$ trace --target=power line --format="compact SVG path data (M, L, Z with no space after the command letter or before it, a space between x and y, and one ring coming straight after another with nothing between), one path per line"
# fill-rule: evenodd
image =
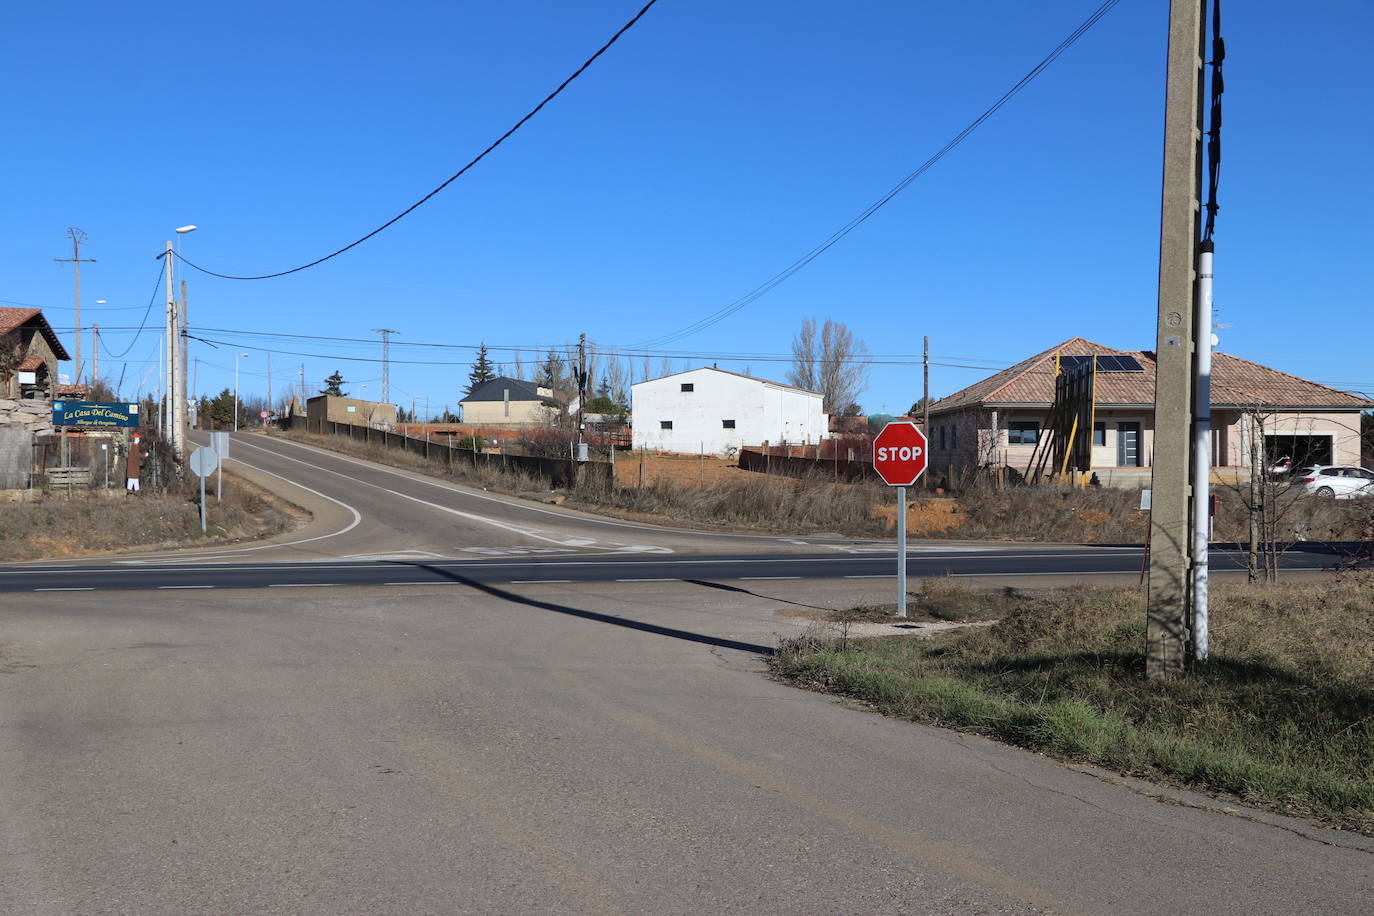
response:
M134 336L124 350L117 354L112 353L109 348L105 347L106 352L111 358L119 359L126 355L137 341L145 328L148 318L157 299L164 273L167 268L166 259L161 259L159 273L154 285L152 295L141 322Z
M881 197L821 243L761 285L723 308L679 330L633 345L639 347L650 347L673 342L694 334L723 320L753 303L800 271L859 226L929 170L1028 85L1112 9L1121 0L1106 0L1090 16L994 103L953 137L950 141Z
M220 273L203 268L187 260L178 253L174 256L195 270L218 278L234 280L261 280L284 276L305 270L329 260L369 240L410 214L443 190L476 165L522 127L550 102L558 96L645 15L658 0L650 0L604 44L556 88L485 149L432 191L394 217L360 238L324 256L294 268L258 276L239 276Z

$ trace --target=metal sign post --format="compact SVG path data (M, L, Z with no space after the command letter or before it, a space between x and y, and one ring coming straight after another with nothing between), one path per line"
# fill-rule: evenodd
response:
M898 535L897 552L898 590L897 617L907 618L907 519L906 490L924 474L927 464L927 440L925 434L911 421L895 421L887 424L874 440L873 467L881 478L897 490L897 517L896 522Z
M214 471L220 464L219 457L213 448L205 447L199 447L192 454L189 460L190 469L199 477L200 501L200 517L202 533L207 533L206 498L205 478Z
M228 432L210 432L210 447L218 457L218 467L216 491L217 504L221 499L222 495L222 478L223 462L230 457L230 440Z

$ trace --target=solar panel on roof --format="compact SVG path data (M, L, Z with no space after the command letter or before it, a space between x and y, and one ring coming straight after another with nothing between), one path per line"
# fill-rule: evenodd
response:
M1097 370L1107 372L1132 372L1143 371L1143 367L1135 357L1119 355L1098 356Z

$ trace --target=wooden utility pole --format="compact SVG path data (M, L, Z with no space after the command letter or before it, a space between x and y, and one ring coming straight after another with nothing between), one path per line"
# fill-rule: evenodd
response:
M73 258L55 258L54 262L65 263L73 263L75 284L75 339L73 383L79 384L82 376L82 341L83 331L81 322L80 263L94 263L96 259L84 259L80 257L80 246L89 238L84 231L76 227L69 227L67 234L71 238L73 245Z
M92 374L91 378L93 383L99 379L99 324L94 322L92 328L93 338L92 351L93 363Z
M1190 450L1195 408L1193 394L1196 274L1202 173L1204 0L1171 0L1168 39L1156 360L1157 367L1147 623L1146 674L1150 678L1168 677L1181 671L1185 661L1192 595L1189 587L1194 550L1190 516Z

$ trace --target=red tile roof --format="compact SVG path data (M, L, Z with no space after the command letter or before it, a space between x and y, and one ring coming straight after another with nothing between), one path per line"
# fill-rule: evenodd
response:
M28 356L17 367L18 371L35 371L44 365L44 360L38 356Z
M70 360L69 355L39 308L30 308L0 307L0 336L8 334L36 319L38 329L45 337L59 360Z
M968 407L1021 404L1047 406L1054 402L1055 355L1118 355L1135 357L1143 368L1142 372L1098 372L1095 386L1098 405L1154 405L1156 359L1152 351L1120 351L1077 337L1045 350L931 405L932 415ZM1212 406L1249 407L1363 409L1374 408L1374 401L1294 376L1219 351L1213 353Z

